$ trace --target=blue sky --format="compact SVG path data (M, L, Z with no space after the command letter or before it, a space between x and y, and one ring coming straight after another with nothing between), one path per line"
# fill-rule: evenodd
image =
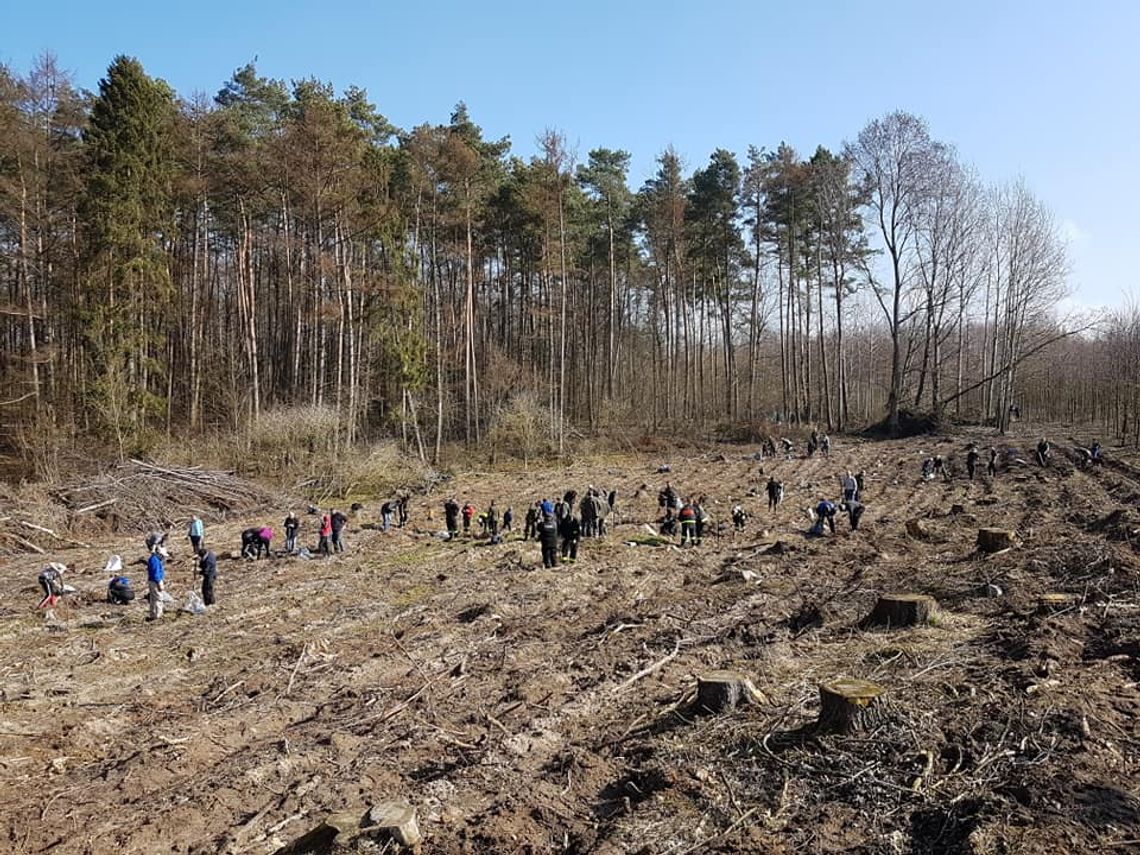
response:
M933 3L896 0L800 3L735 0L554 3L330 0L323 3L241 0L159 4L134 0L96 3L67 1L16 5L4 14L0 60L23 72L39 52L52 51L83 87L93 88L115 53L138 56L150 73L168 80L181 94L214 93L235 69L256 56L261 73L284 79L316 76L337 86L361 85L388 118L399 126L446 121L453 105L463 99L488 136L511 135L516 154L531 154L536 136L547 126L563 130L582 158L595 145L627 149L633 154L632 186L651 174L657 152L672 143L694 169L719 145L743 155L750 144L772 148L785 140L807 155L820 143L836 150L869 119L898 108L924 116L936 137L953 144L988 182L1022 177L1053 210L1071 239L1072 283L1078 305L1113 305L1140 289L1140 243L1134 211L1140 196L1140 168L1133 150L1140 131L1140 2L995 0Z

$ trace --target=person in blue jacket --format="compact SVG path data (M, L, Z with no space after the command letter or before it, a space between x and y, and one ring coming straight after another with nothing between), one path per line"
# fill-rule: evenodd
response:
M837 509L835 504L827 499L822 499L815 508L816 519L810 531L811 535L822 536L825 523L829 527L831 534L835 535L835 517Z
M150 554L147 561L148 597L149 611L148 620L155 620L162 617L163 611L162 595L164 591L164 585L165 567L164 560L167 556L167 550L159 544Z
M195 553L202 547L204 535L204 526L202 521L198 516L194 516L191 521L188 530L188 538L191 544L192 551Z

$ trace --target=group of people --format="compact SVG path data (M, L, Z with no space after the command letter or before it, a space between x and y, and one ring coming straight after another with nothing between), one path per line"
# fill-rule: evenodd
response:
M522 536L524 541L537 540L541 546L544 566L553 567L560 561L570 563L576 561L579 543L583 537L605 537L607 530L607 521L615 513L616 491L604 491L591 485L580 498L576 490L565 491L561 499L540 498L527 508ZM448 541L459 537L461 528L464 535L470 535L473 522L478 521L481 537L487 538L490 545L501 544L505 535L513 531L513 507L508 506L501 516L496 501L492 500L484 511L478 512L470 500L461 505L453 495L446 500L443 507Z
M831 449L831 441L828 434L819 432L818 429L813 429L806 443L806 456L811 459L818 450L825 458L829 458ZM776 438L769 436L762 441L759 459L775 457L777 453ZM783 456L790 459L794 456L796 444L792 439L785 437L780 439Z
M922 460L921 475L923 481L930 481L938 478L947 482L953 479L949 463L941 454L927 457ZM980 459L980 452L976 444L972 444L966 455L966 465L968 480L975 480ZM991 478L996 476L998 451L991 447L989 451L989 457L986 469L987 475Z
M690 500L686 500L679 496L670 482L658 493L658 506L664 510L663 516L659 521L659 530L661 534L672 537L679 533L681 545L696 546L700 544L712 521L711 517L706 509L707 497L702 495ZM738 506L733 510L734 524L739 529L743 528L746 518L743 509Z
M397 518L397 527L403 528L409 522L409 514L408 509L410 497L407 493L401 493L394 499L385 501L380 508L382 529L385 533L391 529L393 518Z
M832 535L836 533L835 517L841 512L846 513L851 531L856 531L866 508L862 500L865 481L865 472L852 473L849 469L840 479L841 500L837 503L826 497L821 499L813 508L809 509L813 522L808 534L815 536L823 536L825 526Z
M938 478L949 482L952 478L950 464L941 454L923 458L922 465L922 481L930 481ZM1098 466L1103 465L1102 447L1099 441L1094 441L1088 449L1077 447L1075 451L1085 465ZM1052 445L1046 437L1041 437L1034 450L1034 460L1039 467L1046 468L1052 464ZM981 453L977 444L973 442L967 451L965 459L967 478L972 481L976 478L981 457ZM989 450L986 474L991 478L996 477L998 466L998 449L992 446ZM1014 455L1011 449L1008 454Z
M575 490L566 491L560 500L540 499L527 508L523 539L539 541L544 568L576 561L582 537L604 537L616 507L616 493L590 486L580 498ZM680 545L699 546L711 523L705 495L685 500L668 481L658 494L660 534L671 537L680 536ZM808 534L815 536L836 532L836 515L846 513L851 530L855 532L865 511L863 497L865 473L848 471L840 478L841 500L822 498L808 511L813 521ZM481 513L468 501L462 507L453 496L443 503L448 540L469 533L476 518L482 535L494 544L503 542L503 536L513 530L513 508L508 506L501 514L494 500ZM167 532L152 532L145 537L146 550L148 621L162 617L166 591ZM195 574L201 577L201 600L206 607L216 602L217 556L206 546L204 523L194 515L186 532L195 561ZM309 514L320 514L317 554L328 556L346 551L343 536L349 517L336 508L323 513L310 505ZM269 525L249 527L241 532L241 556L253 560L270 556L274 532ZM67 566L51 562L38 576L44 595L39 608L52 608L69 589L63 582ZM105 570L111 575L107 588L107 602L122 606L136 599L128 579L121 574L121 559L113 555ZM401 528L409 521L407 493L381 505L382 530L388 531L395 519ZM940 454L922 461L922 479L928 481L938 477L951 480L950 466ZM297 554L301 520L292 510L284 520L285 554ZM771 475L766 485L769 512L774 512L784 499L784 484ZM818 450L829 456L830 438L813 430L806 449L809 458ZM981 455L977 444L971 444L965 458L968 479L975 480ZM1095 441L1088 449L1077 449L1086 465L1103 464L1101 444ZM1036 463L1044 468L1051 463L1051 444L1043 436L1035 448ZM744 530L749 516L742 505L736 504L730 513L735 531ZM986 472L991 478L996 475L998 450L990 447ZM760 456L775 456L775 439L766 438ZM783 438L784 452L790 456L795 445Z
M148 621L161 618L169 598L166 592L167 532L151 531L144 539L146 554ZM216 604L217 555L206 546L204 522L196 514L189 523L187 534L194 560L195 574L201 578L201 599L204 606ZM349 518L336 508L320 517L318 553L326 555L344 551L343 533ZM122 575L122 560L116 555L109 560L104 572L110 575L106 592L106 602L115 605L127 605L137 597L128 577ZM63 581L67 566L52 562L39 574L38 581L44 594L38 608L52 608L68 590ZM246 528L241 534L241 557L253 560L270 556L274 532L270 525ZM286 555L298 553L297 540L301 525L296 512L290 512L284 521Z

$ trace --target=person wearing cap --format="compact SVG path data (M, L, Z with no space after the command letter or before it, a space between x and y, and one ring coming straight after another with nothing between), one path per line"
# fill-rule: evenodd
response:
M38 581L45 594L37 608L49 608L55 605L64 592L63 574L67 568L63 564L52 562L45 567L38 576Z
M163 600L165 569L164 560L167 556L167 550L159 543L154 548L147 560L148 599L149 611L148 620L152 621L161 618L163 614Z

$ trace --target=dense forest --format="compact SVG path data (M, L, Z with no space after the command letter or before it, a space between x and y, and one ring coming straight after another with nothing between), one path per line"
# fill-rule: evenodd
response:
M445 123L402 129L392 126L358 87L338 93L326 82L267 80L252 64L238 70L212 98L183 98L129 57L115 58L95 93L80 91L52 57L42 57L25 73L0 66L0 450L19 456L49 434L133 454L157 438L241 432L271 414L311 407L333 416L330 429L346 444L399 433L423 457L438 455L441 442L484 440L504 424L524 423L555 451L572 431L698 432L773 419L818 423L834 431L883 419L890 428L909 410L1005 425L1011 404L1036 417L1084 421L1133 439L1138 431L1140 316L1130 309L1113 318L1061 319L1054 310L1067 285L1066 249L1057 222L1023 180L989 186L917 116L899 111L871 121L838 150L751 147L742 156L720 148L693 169L670 147L658 153L655 173L638 188L630 187L630 153L599 147L579 157L559 130L544 131L530 160L511 155L510 139L488 140L462 103Z

